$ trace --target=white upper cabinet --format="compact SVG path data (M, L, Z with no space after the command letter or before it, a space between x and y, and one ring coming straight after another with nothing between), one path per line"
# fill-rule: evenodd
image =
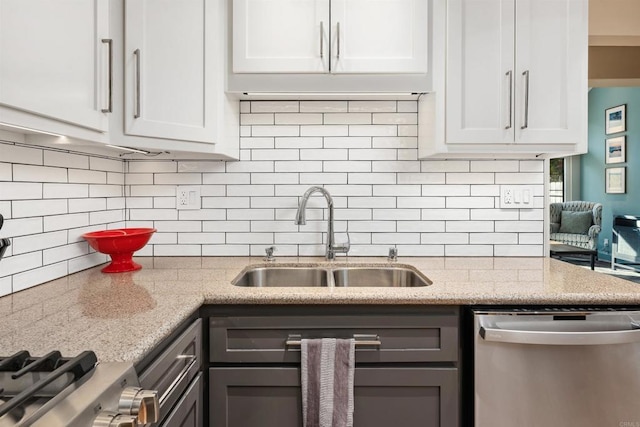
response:
M62 1L40 0L0 0L0 122L7 124L60 132L66 131L60 124L68 124L100 133L108 130L109 86L109 7L108 0L68 0Z
M587 117L587 87L588 71L587 62L588 48L586 40L588 39L588 6L586 0L516 0L516 49L515 120L516 140L521 143L574 143L587 136L582 131L586 129Z
M419 0L233 0L233 73L426 73L427 67L429 33L428 16L428 1Z
M446 88L446 135L448 143L502 143L513 142L515 124L512 117L514 71L514 1L478 0L449 0L446 61L447 63Z
M382 93L421 93L431 90L430 60L432 37L431 0L230 0L232 8L230 21L232 25L227 85L228 92L252 94L269 93L355 94Z
M217 101L214 97L223 95L214 87L219 62L223 60L221 51L215 45L223 33L217 22L215 2L204 0L125 0L124 94L125 134L130 135L200 142L211 142L215 133Z
M234 30L233 51L233 70L237 73L309 73L328 72L329 66L329 0L236 0L233 4L233 26Z
M429 39L428 10L428 0L331 0L331 71L335 73L414 73L427 72L428 66L428 43Z
M588 0L438 0L434 9L446 15L446 45L434 49L434 92L420 102L423 112L420 122L432 126L420 129L421 156L444 154L508 154L577 153L586 151L587 96Z

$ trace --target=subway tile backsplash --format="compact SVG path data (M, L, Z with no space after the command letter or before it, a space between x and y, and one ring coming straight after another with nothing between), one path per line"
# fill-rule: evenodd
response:
M307 225L297 226L293 222L299 198L310 185L322 185L334 196L336 237L339 244L351 237L351 256L385 256L390 246L398 246L400 256L543 256L544 176L543 160L417 160L417 103L413 101L245 101L241 102L241 162L204 161L125 161L0 142L0 212L8 219L0 237L12 237L13 245L0 263L0 295L11 293L107 261L104 255L93 253L79 235L90 230L128 226L153 226L159 230L139 255L172 256L262 256L266 246L276 245L276 256L300 256L323 255L327 212L325 199L315 194L308 204ZM499 186L503 184L534 184L536 208L525 210L499 210ZM177 185L194 185L201 188L201 210L175 210Z
M19 291L62 276L106 262L106 256L91 251L88 245L80 236L89 231L124 226L125 213L124 192L124 161L70 153L66 151L27 147L0 140L0 170L5 171L0 180L0 212L5 218L5 224L0 233L0 237L10 237L12 244L0 264L0 296Z

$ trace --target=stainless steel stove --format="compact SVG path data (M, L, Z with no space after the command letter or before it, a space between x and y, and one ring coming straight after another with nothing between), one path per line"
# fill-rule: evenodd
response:
M96 355L90 351L86 351L74 357L68 358L55 351L41 357L33 357L25 350L8 357L0 357L0 427L32 426L37 427L136 427L156 422L158 418L158 401L156 392L139 388L138 378L132 363L97 363Z

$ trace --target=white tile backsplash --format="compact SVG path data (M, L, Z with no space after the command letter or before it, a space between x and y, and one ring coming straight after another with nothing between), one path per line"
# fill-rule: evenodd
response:
M0 200L26 200L41 199L43 194L43 183L33 183L11 182L3 182L0 188Z
M89 156L72 154L66 152L62 152L49 150L44 150L44 166L53 166L66 168L85 169L89 169Z
M0 161L15 164L20 164L43 165L43 150L36 148L26 147L8 143L0 143Z
M0 201L0 211L7 219L0 235L12 239L11 250L0 263L0 294L16 292L65 275L103 263L106 259L106 255L90 253L89 245L79 236L84 232L124 225L124 161L68 152L61 150L27 147L0 141ZM118 203L109 206L113 195ZM3 173L7 168L11 171L10 175ZM107 174L112 175L108 181Z
M0 211L7 219L0 236L14 238L14 248L0 264L0 296L105 262L108 257L93 251L79 235L87 231L128 226L153 226L159 230L139 254L159 256L263 256L265 246L277 245L277 256L323 256L326 237L326 201L317 193L308 201L307 225L297 226L293 221L300 196L312 185L324 186L331 192L335 202L336 238L341 243L350 234L353 256L385 256L390 245L397 245L402 256L543 256L544 198L544 160L417 160L417 101L242 101L241 106L241 161L129 161L0 142ZM528 184L536 186L535 209L503 210L496 208L500 184ZM197 185L202 191L201 210L175 210L176 185Z
M84 198L89 197L89 184L73 184L63 183L61 184L45 183L42 186L42 196L46 199L63 199Z

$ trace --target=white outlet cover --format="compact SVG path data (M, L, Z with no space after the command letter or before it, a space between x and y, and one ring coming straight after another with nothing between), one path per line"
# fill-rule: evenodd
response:
M534 205L535 187L531 185L500 185L500 209L532 209Z
M197 210L201 209L201 190L199 186L178 186L176 192L176 209L181 210Z

